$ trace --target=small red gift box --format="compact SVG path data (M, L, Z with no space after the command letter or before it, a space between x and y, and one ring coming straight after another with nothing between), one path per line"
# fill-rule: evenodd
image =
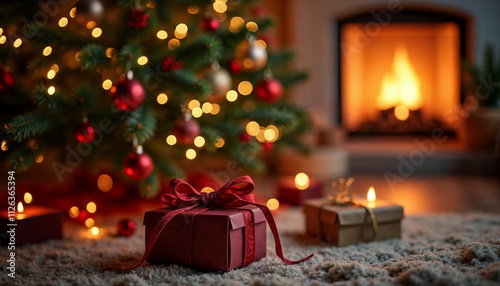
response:
M243 266L245 243L255 243L255 261L266 256L266 223L265 216L257 206L248 205L242 210L229 209L223 210L207 210L197 214L187 212L174 217L162 231L151 250L146 261L155 264L177 264L197 268L227 271L236 268ZM161 218L176 208L162 208L145 213L144 223L146 227L146 241ZM245 241L245 227L255 227L255 242ZM245 226L244 211L253 216L254 226ZM190 231L192 236L187 237Z
M277 196L279 201L288 203L292 205L302 205L305 200L316 198L321 198L323 195L321 182L310 178L308 186L303 189L298 189L295 184L294 177L283 177L278 182L278 191Z

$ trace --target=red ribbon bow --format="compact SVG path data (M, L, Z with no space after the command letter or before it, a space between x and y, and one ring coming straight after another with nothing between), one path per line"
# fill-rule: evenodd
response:
M296 261L286 259L283 254L281 243L275 222L271 212L267 207L256 203L252 192L254 188L254 184L252 180L249 176L242 176L232 180L216 191L210 193L200 192L182 179L175 178L170 181L169 186L169 192L162 195L161 200L168 206L177 208L164 216L156 225L147 240L145 252L140 262L132 267L107 267L112 269L127 270L133 269L144 263L160 234L167 224L177 215L188 211L197 208L196 213L202 212L208 209L234 209L249 204L257 206L263 213L270 227L274 237L276 254L285 264L290 265L302 262L311 258L313 254ZM244 266L253 261L249 261L245 258Z

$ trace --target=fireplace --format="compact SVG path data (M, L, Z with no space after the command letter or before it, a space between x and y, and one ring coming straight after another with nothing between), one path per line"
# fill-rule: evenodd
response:
M441 12L407 9L393 14L386 11L375 14L373 10L343 19L338 22L338 32L339 112L339 121L348 133L377 134L429 134L433 129L440 128L450 131L447 115L459 105L462 98L460 88L460 58L467 56L466 32L467 18Z

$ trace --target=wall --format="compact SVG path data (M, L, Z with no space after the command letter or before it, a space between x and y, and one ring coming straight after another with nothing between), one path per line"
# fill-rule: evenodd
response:
M470 37L471 43L472 59L480 60L485 43L489 42L498 50L500 50L500 1L480 0L475 1L459 0L421 0L417 1L397 0L386 1L378 0L291 0L287 2L282 2L284 11L288 11L288 16L283 18L287 20L283 30L286 36L281 36L289 42L297 54L296 67L308 70L311 76L309 82L301 85L295 90L295 102L307 107L321 126L333 126L337 117L335 113L338 95L337 86L338 77L336 68L337 62L335 50L337 35L336 19L342 18L361 11L387 9L388 5L399 5L403 7L451 7L459 12L470 14L473 18Z

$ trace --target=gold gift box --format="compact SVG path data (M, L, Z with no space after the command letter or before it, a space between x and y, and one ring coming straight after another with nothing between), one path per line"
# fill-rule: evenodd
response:
M356 243L370 241L379 241L388 239L401 237L401 220L404 216L403 207L395 204L379 200L374 203L368 203L365 201L356 201L360 205L368 206L373 212L376 222L376 226L371 222L371 216L366 208L360 206L350 205L334 205L329 199L313 199L305 201L303 211L306 217L306 233L313 236L320 237L327 242L339 246L343 246Z

